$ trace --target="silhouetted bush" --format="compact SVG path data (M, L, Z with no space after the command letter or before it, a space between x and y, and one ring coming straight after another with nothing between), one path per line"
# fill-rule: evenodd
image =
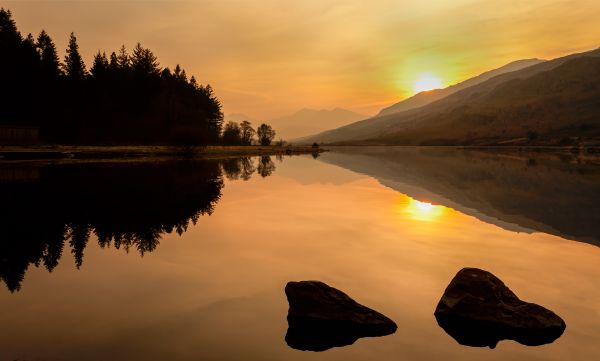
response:
M270 145L272 141L275 137L276 133L273 128L269 125L263 123L258 127L257 132L258 140L261 145L266 146Z
M240 125L236 122L230 121L225 124L223 131L222 139L223 144L230 145L242 145L242 139Z

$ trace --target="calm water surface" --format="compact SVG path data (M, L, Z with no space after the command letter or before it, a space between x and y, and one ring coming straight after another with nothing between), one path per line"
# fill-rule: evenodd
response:
M316 159L306 156L278 159L258 158L240 160L143 164L95 164L60 166L5 164L0 167L1 216L0 255L0 308L0 360L467 360L596 360L600 358L600 265L599 231L600 169L595 162L568 156L476 153L472 152L367 148L326 153ZM484 268L502 279L521 299L538 303L558 313L568 325L564 335L551 345L529 347L503 340L494 350L461 346L438 326L432 314L448 282L463 266ZM399 331L387 337L359 339L354 345L318 353L293 350L285 343L287 303L283 290L288 280L321 280L395 320Z

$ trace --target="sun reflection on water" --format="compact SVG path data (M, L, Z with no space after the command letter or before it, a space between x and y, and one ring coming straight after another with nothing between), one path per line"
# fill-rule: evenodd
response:
M421 201L409 197L409 199L404 212L416 220L427 221L432 221L437 219L444 215L446 207L439 205L435 205L429 202Z

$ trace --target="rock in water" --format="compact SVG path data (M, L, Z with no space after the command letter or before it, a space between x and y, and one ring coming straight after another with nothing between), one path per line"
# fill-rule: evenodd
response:
M553 342L562 335L566 327L565 322L553 312L539 305L522 301L499 279L489 272L473 268L463 268L454 278L446 289L438 304L434 314L439 325L462 345L494 348L500 340L512 340L528 346L536 346Z
M295 349L307 351L324 351L333 347L338 347L350 345L360 338L383 336L394 333L398 327L393 321L385 316L369 308L359 304L344 293L319 281L303 281L299 282L290 282L286 285L285 290L289 305L289 309L287 318L289 327L285 338L288 345Z

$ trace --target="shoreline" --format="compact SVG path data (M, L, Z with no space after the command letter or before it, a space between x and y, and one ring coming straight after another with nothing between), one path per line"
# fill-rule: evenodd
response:
M539 145L451 145L394 145L372 144L341 145L333 144L323 144L322 147L327 147L328 150L341 149L380 148L395 148L418 149L437 149L460 150L480 150L504 152L533 152L562 153L600 155L600 145L578 146L561 146Z
M347 149L376 148L439 149L485 152L503 154L518 154L522 155L530 153L549 154L591 158L595 159L600 158L599 147L533 146L421 146L373 145L331 145L314 148L310 146L278 146L274 145L268 146L208 146L204 147L168 146L82 146L44 145L20 146L6 145L0 147L0 163L15 161L86 162L87 161L142 161L155 160L223 158L267 155L271 156L286 155L317 154L324 152Z
M50 161L61 160L79 161L90 160L131 159L185 158L204 158L250 156L273 155L294 155L320 153L328 150L321 147L315 148L308 146L260 146L256 145L248 146L213 146L199 147L171 146L75 146L53 145L39 145L37 146L0 146L0 162L7 161L41 161L46 160Z

